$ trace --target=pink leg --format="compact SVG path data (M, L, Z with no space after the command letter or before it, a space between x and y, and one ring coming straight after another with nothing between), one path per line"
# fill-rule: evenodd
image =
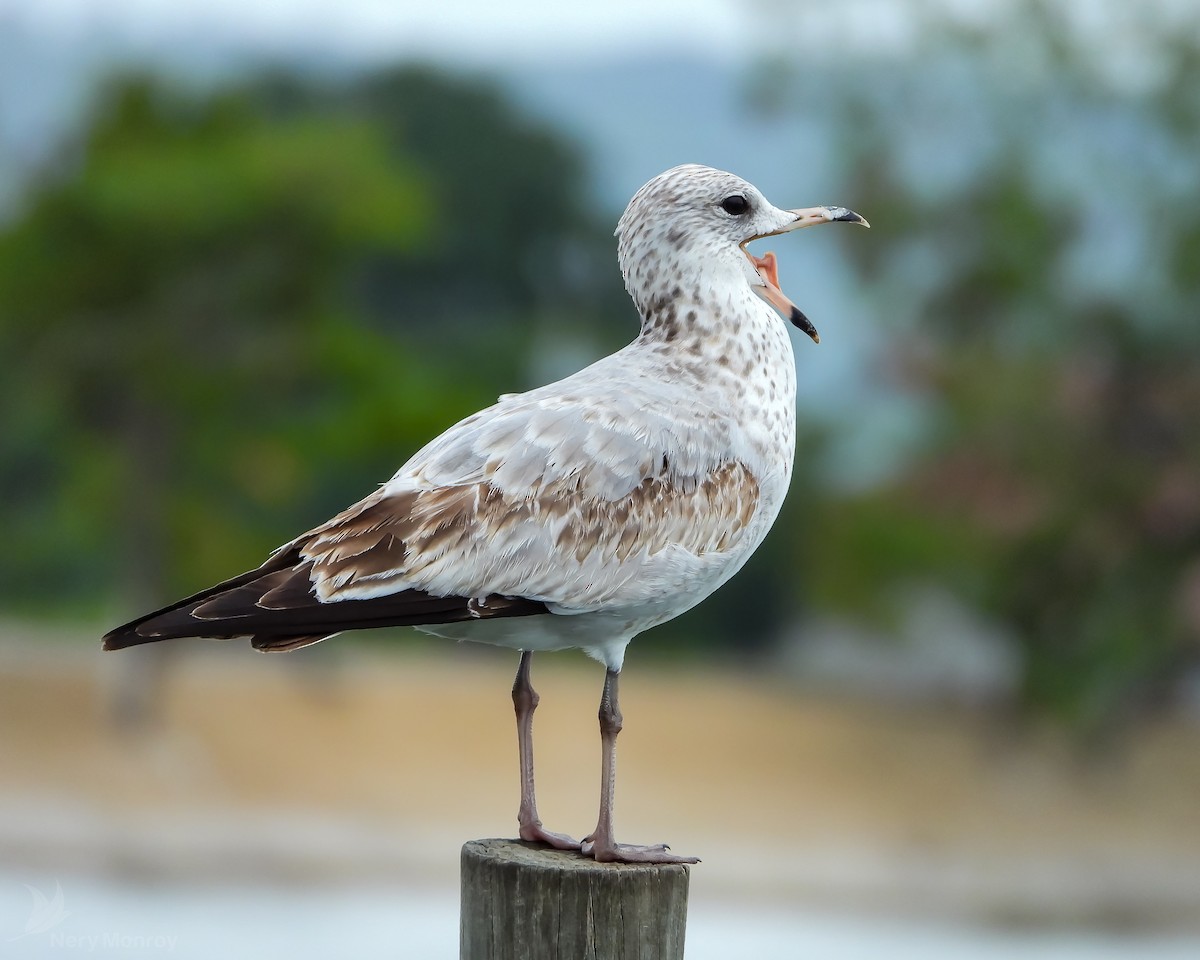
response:
M521 796L519 812L519 835L522 840L546 843L558 849L578 850L581 843L568 836L545 830L538 815L535 796L532 733L533 715L540 699L530 682L530 651L522 651L518 669L514 682L512 692L517 724L521 783Z
M582 852L600 861L668 863L697 863L699 859L671 854L665 844L645 846L616 843L613 830L613 810L615 786L616 738L622 728L623 721L618 702L618 671L607 670L599 712L599 718L602 740L602 778L599 816L596 831L582 844Z

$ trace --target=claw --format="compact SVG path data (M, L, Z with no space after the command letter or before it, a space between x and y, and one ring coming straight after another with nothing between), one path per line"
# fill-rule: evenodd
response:
M583 843L580 849L585 856L590 856L598 862L645 863L678 864L693 864L701 862L698 858L672 854L667 852L669 848L667 844L643 845L613 843L597 846L594 841Z

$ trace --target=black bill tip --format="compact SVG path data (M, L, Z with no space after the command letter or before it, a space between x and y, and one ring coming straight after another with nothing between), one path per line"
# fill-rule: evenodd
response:
M843 207L838 207L831 210L835 215L831 218L835 222L846 222L859 224L869 228L870 224L865 218L855 212Z
M810 337L814 343L820 343L820 337L818 332L812 323L797 307L793 306L789 318L790 322Z

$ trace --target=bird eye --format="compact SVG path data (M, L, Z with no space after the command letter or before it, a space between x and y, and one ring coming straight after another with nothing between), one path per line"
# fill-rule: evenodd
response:
M721 201L720 206L725 212L733 216L740 216L745 214L750 209L750 203L744 196L735 194L728 197Z

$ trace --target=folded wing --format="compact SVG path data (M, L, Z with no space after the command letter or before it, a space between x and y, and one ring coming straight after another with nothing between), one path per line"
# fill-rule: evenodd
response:
M378 491L280 549L261 567L119 627L104 638L108 649L182 636L249 637L256 649L289 650L345 630L394 625L427 625L476 619L572 613L642 603L681 589L698 566L737 544L758 509L758 482L743 462L688 462L686 450L723 448L693 434L719 428L719 421L704 411L683 412L664 406L658 414L628 416L631 399L614 394L605 404L534 392L505 400L457 425L421 451Z

